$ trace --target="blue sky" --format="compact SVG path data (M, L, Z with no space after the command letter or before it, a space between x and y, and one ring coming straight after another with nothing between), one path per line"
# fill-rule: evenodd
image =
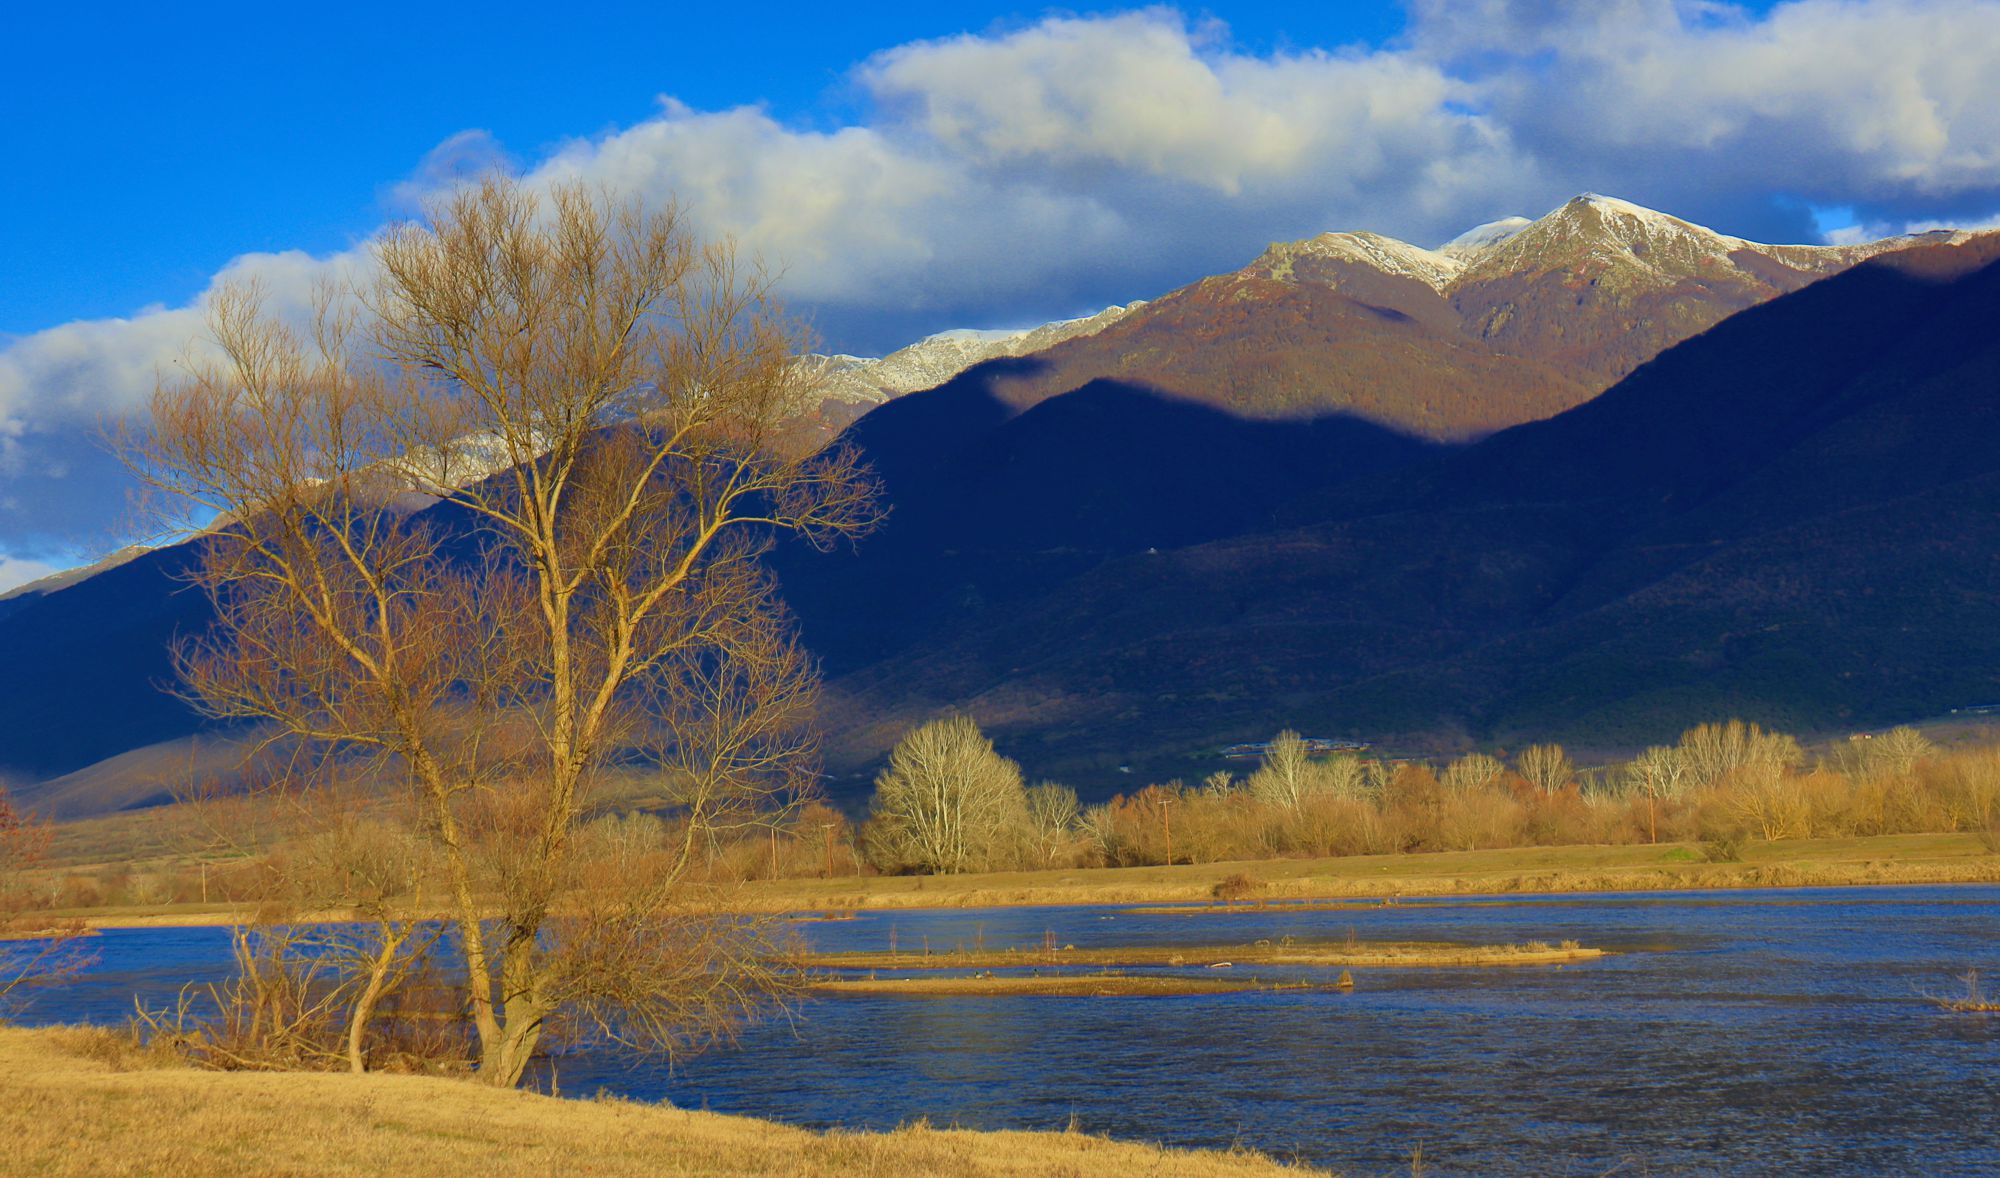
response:
M126 487L95 437L143 403L161 369L201 336L201 297L216 282L258 279L282 308L298 305L317 278L365 271L369 236L468 167L507 166L533 185L575 177L635 196L679 199L703 233L728 234L784 272L783 294L836 349L876 354L945 327L1020 326L1149 296L1250 259L1267 243L1335 229L1371 229L1431 246L1485 220L1543 213L1579 191L1606 192L1759 241L1848 240L1940 225L2000 225L2000 0L1409 0L1403 4L1009 7L993 5L438 5L365 1L332 7L231 4L14 7L0 51L0 588L116 543Z
M515 158L530 162L565 140L627 126L653 116L663 93L702 110L762 103L788 122L827 126L854 112L848 69L882 48L922 39L1016 27L1043 15L1043 9L987 4L575 4L554 17L548 5L497 3L467 6L365 0L336 6L260 4L35 4L10 13L0 64L0 159L37 162L0 186L0 332L15 333L192 298L230 258L251 250L333 251L370 232L397 209L389 190L443 140L469 128L488 130ZM1405 12L1394 3L1230 6L1226 20L1245 46L1379 44L1402 30ZM1129 10L1131 5L1065 5L1064 12Z

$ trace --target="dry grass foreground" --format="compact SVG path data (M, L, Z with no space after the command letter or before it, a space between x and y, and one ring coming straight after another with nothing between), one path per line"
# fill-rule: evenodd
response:
M0 1028L0 1122L9 1146L4 1168L9 1175L259 1175L645 1175L932 1176L1174 1175L1195 1178L1312 1174L1248 1152L1174 1151L1065 1132L985 1132L908 1127L887 1133L814 1132L759 1120L620 1101L566 1100L442 1079L386 1075L221 1073L152 1066L108 1031Z

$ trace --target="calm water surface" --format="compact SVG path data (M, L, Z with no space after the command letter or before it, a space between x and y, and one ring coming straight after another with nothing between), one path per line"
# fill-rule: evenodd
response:
M1073 1119L1086 1130L1191 1147L1242 1144L1363 1174L1402 1173L1419 1144L1430 1174L2000 1174L2000 1017L1941 1015L1923 996L1950 990L1967 967L1988 968L2000 987L2000 887L1678 893L1416 903L1359 911L1171 915L1093 908L872 913L801 930L825 949L906 949L1040 944L1046 932L1075 945L1237 944L1260 938L1432 939L1479 943L1574 939L1617 955L1568 967L1357 971L1354 992L1273 992L1147 999L845 997L809 1002L795 1019L749 1029L738 1045L673 1068L580 1053L556 1061L563 1093L606 1091L816 1126L888 1127L921 1117L978 1128L1059 1128ZM107 931L92 972L29 1010L40 1021L122 1021L137 996L162 1005L184 981L219 977L228 958L222 929Z

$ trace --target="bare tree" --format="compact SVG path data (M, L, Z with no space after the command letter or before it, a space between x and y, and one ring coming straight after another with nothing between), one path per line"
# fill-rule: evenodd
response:
M700 713L720 674L742 684L779 608L760 558L780 532L824 546L865 531L875 518L871 481L850 453L787 454L770 443L807 392L799 335L727 246L698 245L674 209L650 211L569 187L540 196L500 179L455 194L373 247L379 280L351 300L329 291L309 332L265 314L256 289L223 290L210 303L218 355L159 388L132 462L190 527L208 526L201 577L215 600L217 624L179 651L187 689L214 716L246 720L400 779L420 811L455 923L483 1079L513 1086L563 1004L624 1003L627 1027L659 1027L685 993L631 989L608 964L632 959L576 939L668 937L676 948L703 945L665 900L684 855L661 859L613 920L572 920L584 873L577 840L613 757L636 741L717 751L678 732L661 739L660 711ZM798 749L719 749L726 766L688 792L690 826L732 811L716 790L768 798ZM589 961L617 983L593 992Z
M1269 804L1295 810L1314 790L1313 769L1307 744L1295 730L1284 729L1271 741L1258 769L1249 776L1247 787L1256 798Z
M1401 766L1397 762L1384 758L1365 761L1363 768L1366 788L1379 798L1387 796Z
M1078 796L1074 789L1054 782L1043 782L1028 788L1026 792L1026 814L1038 863L1042 866L1054 866L1062 855L1075 842L1077 821L1081 812Z
M1676 799L1685 792L1689 784L1687 761L1678 748L1664 746L1654 746L1647 749L1626 767L1627 778L1633 788L1647 798L1649 842L1657 843L1657 806L1662 801Z
M1524 749L1516 758L1516 769L1525 779L1542 791L1545 796L1553 796L1572 781L1575 770L1565 750L1558 744L1536 744Z
M878 775L867 834L876 862L891 868L911 868L934 873L954 873L993 867L1010 835L1018 833L1027 820L1027 800L1018 764L996 753L973 719L960 715L934 720L908 733L892 751L889 765Z
M1463 796L1486 789L1496 781L1505 770L1504 764L1494 757L1481 753L1469 753L1451 762L1446 768L1440 781L1448 793Z
M1937 749L1934 743L1916 729L1908 726L1898 726L1870 742L1871 763L1879 764L1896 776L1907 776L1913 772L1917 764L1936 755Z
M1317 784L1317 792L1350 799L1361 796L1367 789L1367 770L1360 758L1345 754L1334 754L1315 764L1314 778Z
M1713 787L1732 771L1748 766L1774 766L1784 770L1797 765L1804 757L1796 739L1786 734L1766 731L1756 724L1732 719L1726 722L1701 724L1683 733L1678 748L1692 784L1699 788Z
M350 1072L366 1071L368 1038L378 1010L427 959L442 930L435 920L429 892L428 848L410 821L335 798L310 798L315 827L293 847L278 885L292 895L288 911L273 913L280 921L306 923L337 915L348 919L316 927L301 938L271 938L275 953L294 948L314 958L314 965L335 977L337 1005L345 1009L344 1056Z

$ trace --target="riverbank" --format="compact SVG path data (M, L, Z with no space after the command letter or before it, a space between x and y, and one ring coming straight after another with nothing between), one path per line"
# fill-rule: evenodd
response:
M301 1073L219 1073L155 1065L108 1031L0 1028L0 1131L7 1141L7 1172L48 1176L127 1175L187 1176L445 1174L770 1175L823 1178L863 1173L888 1177L942 1174L1024 1178L1046 1175L1189 1175L1195 1178L1275 1178L1313 1174L1249 1152L1173 1151L1076 1133L982 1132L909 1127L886 1133L814 1132L766 1121L622 1101L570 1100L487 1089L466 1081L408 1076Z
M1542 943L1479 946L1415 942L1355 942L1350 944L1295 942L1287 938L1279 942L1261 941L1249 945L1060 947L1047 949L951 950L933 954L894 950L812 954L804 960L812 967L848 970L980 970L1038 968L1116 968L1153 967L1228 968L1257 965L1332 969L1363 968L1453 968L1564 964L1595 960L1605 953L1570 942L1555 947Z
M1217 903L1218 888L1232 898L1224 910L1246 910L1268 902L1370 900L1456 896L1754 888L2000 883L2000 856L1972 834L1929 834L1745 843L1736 862L1709 862L1700 844L1538 847L1475 851L973 874L761 881L744 885L743 900L760 910L834 912L855 909Z
M1758 888L2000 883L2000 857L1972 834L1929 834L1745 843L1736 862L1709 862L1699 844L1546 847L1311 859L1283 859L1125 868L1080 868L938 876L863 876L755 881L742 885L732 903L743 910L831 914L876 909L1163 904L1217 904L1218 885L1232 898L1225 910L1253 909L1261 903L1400 899L1456 896ZM76 910L69 913L97 928L225 925L249 918L248 906L186 904Z

